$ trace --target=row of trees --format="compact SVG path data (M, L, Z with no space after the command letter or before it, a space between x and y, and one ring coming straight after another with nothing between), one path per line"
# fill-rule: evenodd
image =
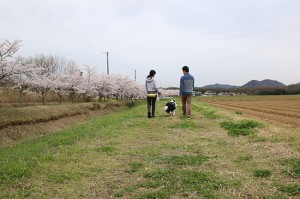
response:
M25 58L20 56L15 56L16 52L19 50L21 41L17 40L11 42L6 40L0 44L0 81L8 88L18 91L19 95L19 106L22 107L23 98L25 93L29 95L36 95L40 96L43 104L45 104L45 100L48 93L51 91L56 93L61 104L62 100L62 97L68 95L73 103L75 98L76 97L80 97L84 102L87 97L91 96L95 97L98 96L100 101L103 99L109 100L112 95L118 100L125 100L140 99L146 96L144 86L129 78L118 74L111 74L109 75L97 73L95 67L91 67L87 65L83 65L82 69L73 61L61 57L49 55L47 56L42 54L32 57ZM162 91L165 96L170 91Z
M300 94L300 84L293 84L293 85L278 87L243 87L227 89L223 88L197 88L194 90L199 91L202 93L204 93L207 91L213 91L217 93L223 92L242 93L250 95L289 95Z
M242 92L253 95L289 95L300 94L300 85L298 84L293 84L293 85L278 87L268 87L246 88L240 88L236 89L237 91Z

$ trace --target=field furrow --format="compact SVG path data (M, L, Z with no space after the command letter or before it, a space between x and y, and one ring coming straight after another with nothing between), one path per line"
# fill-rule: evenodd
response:
M237 112L241 112L248 115L255 117L253 118L258 118L264 120L264 121L273 122L279 123L289 127L300 127L300 123L299 118L293 118L285 116L276 115L271 113L258 112L253 110L246 109L237 107L220 105L216 104L213 104L213 105L229 110Z
M234 104L242 105L246 105L246 106L250 105L254 107L273 108L271 109L278 110L284 110L294 112L299 112L300 110L300 103L285 103L281 102L280 104L278 103L274 103L270 101L271 102L258 102L256 103L248 101L234 101ZM233 104L233 102L225 101L220 101L204 100L204 101L220 103L225 104Z
M285 116L293 118L300 118L300 112L292 111L286 111L279 109L274 109L270 107L257 106L253 106L250 104L243 104L245 105L237 104L231 104L219 103L213 102L215 103L210 103L212 104L219 105L227 107L232 107L244 109L249 110L266 113L270 114L277 115Z
M236 112L240 112L263 120L268 121L280 123L286 126L293 127L300 127L300 100L293 100L297 97L293 96L275 96L271 96L259 98L252 96L248 96L250 97L240 98L235 97L229 98L202 98L201 101L208 103L212 105Z

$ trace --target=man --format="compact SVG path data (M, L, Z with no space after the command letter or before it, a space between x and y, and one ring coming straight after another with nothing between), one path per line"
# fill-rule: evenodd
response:
M189 72L189 67L187 66L183 66L182 69L184 75L181 77L180 82L180 95L182 99L182 105L183 115L189 119L190 119L191 115L191 105L193 92L194 84L194 78Z

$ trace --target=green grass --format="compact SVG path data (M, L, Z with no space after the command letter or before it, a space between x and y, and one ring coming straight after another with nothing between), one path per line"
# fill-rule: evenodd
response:
M236 159L235 161L238 162L245 162L253 160L253 156L251 155L244 155L246 156L241 156Z
M103 129L107 127L112 125L108 117L97 124L95 121L89 122L83 125L78 125L66 130L60 132L55 134L47 135L43 137L28 141L17 145L13 147L2 147L0 151L0 183L10 180L31 176L33 169L38 166L39 161L53 161L53 154L55 151L63 149L68 146L74 144L80 140L85 139L90 139L96 136L98 130ZM114 149L111 147L102 147L95 150L107 151L111 151ZM106 134L110 134L110 132L106 132Z
M162 170L159 170L143 174L147 180L152 181L156 183L156 187L162 187L162 191L165 193L168 193L168 197L177 192L179 196L185 197L185 193L191 192L197 192L198 195L202 197L217 197L215 191L222 188L226 186L226 183L209 173L205 172L201 172L185 170L170 169L166 169ZM148 195L149 193L145 194ZM150 192L152 194L154 193Z
M0 107L1 114L0 117L0 129L8 126L12 126L26 124L31 124L50 121L51 120L56 120L61 118L73 116L78 115L86 114L94 110L102 110L108 108L112 108L124 106L124 104L120 102L116 102L108 104L91 102L91 103L68 104L52 106L42 106L44 105L36 106L30 106L21 108L7 107Z
M252 134L248 137L251 138L249 140L254 143L261 142L267 142L268 140L268 138L260 136L256 134Z
M193 109L199 112L205 117L211 119L216 119L220 117L217 113L217 109L214 108L205 103L202 103L201 106L193 105Z
M283 159L282 164L288 169L286 169L289 174L298 178L300 178L300 158L289 158L284 160Z
M170 126L168 127L172 128L187 129L194 129L199 128L199 126L193 122L191 121L182 121L184 122L177 123Z
M239 111L234 112L238 115L243 115L243 112Z
M83 128L75 128L64 131L54 135L50 135L17 145L14 147L5 148L1 148L0 153L1 158L0 163L0 183L4 183L7 179L8 181L16 179L31 176L33 169L38 166L38 162L46 162L54 160L53 153L56 151L73 144L77 141L81 139L94 137L96 135L89 128L89 131L79 131Z
M283 185L279 186L279 190L283 192L287 193L292 196L300 196L300 185L299 183L297 184L293 184Z
M264 169L258 169L260 170L255 170L254 172L254 176L257 177L267 177L271 176L272 172L270 170Z
M218 178L212 174L207 172L202 172L179 169L174 168L172 169L159 169L151 172L147 172L143 174L144 180L143 182L135 184L120 191L115 196L121 197L127 194L127 193L136 191L140 189L144 189L144 192L138 194L137 198L169 198L173 195L176 195L180 197L187 197L191 193L196 193L197 196L208 198L217 198L222 196L216 193L217 190L227 186L226 182ZM149 191L145 191L146 188Z
M99 152L112 152L116 150L117 149L113 146L104 146L94 149Z
M162 99L157 105L157 112L155 118L148 119L146 115L146 105L142 104L127 110L95 118L89 121L75 125L71 128L13 145L0 147L0 198L148 198L276 198L299 197L299 166L299 158L288 158L283 161L281 156L286 152L290 154L293 148L282 149L290 146L286 143L268 143L268 140L255 142L252 140L265 136L256 132L258 138L228 136L220 126L225 117L230 124L229 131L233 126L238 125L240 129L255 129L261 125L247 120L234 121L236 117L244 117L244 115L228 114L200 102L193 100L192 120L188 120L180 115L170 117L161 111L165 103ZM279 155L276 151L278 145L281 149ZM269 149L267 144L272 144ZM217 118L211 116L217 114Z
M59 183L64 183L62 182L67 181L71 179L68 175L64 174L50 173L47 175L48 180L52 182Z
M134 162L129 164L129 169L126 171L132 173L137 172L141 170L143 168L144 164L140 162Z
M161 156L152 158L152 160L154 163L165 164L170 164L179 166L188 165L192 166L193 165L200 165L208 159L208 157L204 155L182 155L180 156Z
M262 124L256 121L248 120L243 120L241 121L236 122L232 121L225 121L221 123L221 127L222 127L227 130L230 135L236 136L243 135L243 136L250 135L255 133L254 128L262 126Z

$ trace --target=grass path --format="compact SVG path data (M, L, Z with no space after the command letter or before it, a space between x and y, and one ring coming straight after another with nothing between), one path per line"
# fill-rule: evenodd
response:
M162 111L165 101L160 101L157 106L157 117L149 119L146 116L146 105L141 105L126 111L94 119L88 122L82 123L66 130L9 147L0 147L0 198L158 198L300 198L300 166L299 133L266 124L256 128L249 136L233 136L221 127L222 121L237 122L246 119L245 116L233 113L212 107L194 98L192 119L188 120L180 115L180 105L175 116L168 116ZM247 128L244 124L240 129Z

